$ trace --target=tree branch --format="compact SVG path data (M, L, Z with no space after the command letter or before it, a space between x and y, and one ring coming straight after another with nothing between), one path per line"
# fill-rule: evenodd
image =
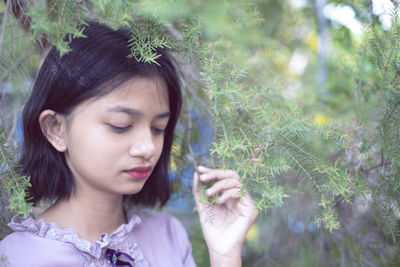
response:
M4 13L2 22L1 26L0 37L0 57L2 52L4 41L5 28L8 14L9 12L10 6L10 2L6 2L6 7Z
M0 75L0 83L6 79L11 73L17 69L20 64L34 53L32 50L26 53L16 61L14 63L6 72L5 71L1 77Z
M390 113L385 119L386 120L390 119L390 118L393 114L396 109L400 104L400 100L399 102L398 100L392 109Z
M361 171L365 174L363 175L368 175L369 172L380 167L384 166L385 164L383 149L381 149L381 159L380 163L369 168L365 170L363 170Z
M32 18L27 15L27 2L24 0L3 0L6 4L11 6L11 9L14 16L17 20L25 32L29 32L31 27L32 22ZM37 41L36 39L36 48L40 51L38 52L42 53L50 46L50 42L48 40L48 36L47 34L43 34Z

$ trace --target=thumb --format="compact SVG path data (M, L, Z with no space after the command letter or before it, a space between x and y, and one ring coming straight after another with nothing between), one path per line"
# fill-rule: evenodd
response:
M198 189L199 181L199 177L197 172L194 172L193 177L193 181L192 192L196 205L196 209L200 217L202 217L203 213L204 213L205 209L208 205L207 205L201 201L201 197L200 193Z
M200 204L200 194L198 190L199 179L198 174L199 173L195 172L193 174L193 180L192 193L197 206Z

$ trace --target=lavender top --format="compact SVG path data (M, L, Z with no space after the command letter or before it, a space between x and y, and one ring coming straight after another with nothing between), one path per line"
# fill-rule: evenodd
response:
M119 251L127 254L135 260L131 262L127 256L117 254L119 259L125 262L130 262L135 267L153 266L174 267L187 267L196 266L193 259L191 248L186 232L181 224L176 218L160 212L131 209L127 213L128 223L122 225L110 235L105 233L101 235L100 239L94 242L79 238L75 230L70 228L60 229L56 223L45 223L43 219L36 222L32 217L24 218L15 215L9 225L15 232L9 235L0 242L0 257L6 256L10 267L16 266L21 267L33 266L37 267L52 266L94 266L98 267L107 266L113 266L111 262L107 257L106 251Z

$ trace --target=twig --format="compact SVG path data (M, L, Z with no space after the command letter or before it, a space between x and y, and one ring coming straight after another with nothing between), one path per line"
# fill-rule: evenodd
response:
M204 87L204 85L201 81L201 77L198 77L198 75L194 75L195 73L197 74L200 72L196 69L194 69L195 65L191 64L192 65L185 66L184 68L180 68L180 72L184 73L184 76L189 75L192 79L197 81L201 83L202 87ZM214 116L209 108L199 96L193 91L192 87L188 85L189 86L185 86L185 88L190 94L205 110L209 115L210 117ZM169 23L167 26L168 30L172 36L173 36L178 40L183 40L183 35L173 24Z
M26 4L25 0L8 0L8 2L11 2L12 7L12 11L15 17L19 22L25 32L28 32L31 26L31 17L28 16L26 10Z
M195 93L192 87L193 86L188 85L184 87L200 106L202 106L207 113L210 117L213 117L213 113L212 112L205 102ZM186 71L190 68L191 70L191 67L189 66L185 66L185 68L181 68L181 72L185 74L183 75L186 76L186 74L189 74L193 80L201 81L200 80L200 78L192 74L198 70ZM185 81L183 78L183 82Z
M289 156L296 164L298 166L301 168L313 183L321 194L323 197L324 195L324 194L320 187L316 182L315 180L307 170L301 165L289 151L285 150L285 151Z
M385 119L386 120L390 119L390 118L393 114L395 110L398 106L399 104L400 106L400 101L397 101L393 108L392 109L390 113Z
M8 15L11 4L9 3L12 1L6 1L6 7L4 12L3 19L1 27L0 38L0 57L2 52L4 42L4 38L6 22Z
M32 18L31 17L27 15L27 2L24 0L6 0L7 4L10 3L12 12L14 16L24 31L24 32L28 33L30 30L32 22ZM42 53L51 45L48 39L49 39L49 35L47 33L43 33L41 37L35 40L36 46L40 53Z
M167 26L168 30L171 34L173 36L178 40L183 40L183 36L184 37L182 33L174 27L174 25L170 23L168 23Z
M390 83L391 86L393 86L397 79L399 74L400 74L400 73L399 69L397 72L396 70L395 76Z
M229 144L229 142L226 131L224 123L221 122L222 127L225 139L226 143Z
M10 143L12 139L17 126L17 119L19 112L19 110L15 111L13 113L12 123L12 126L10 130L6 139L6 143Z
M300 147L288 138L285 136L279 133L278 134L279 136L287 141L297 149L310 158L315 162L318 162L318 160L312 155L305 151Z
M363 170L364 174L367 174L371 171L380 167L384 166L385 162L384 160L384 156L383 149L381 149L381 162L378 164L371 167L366 170Z
M387 72L388 66L390 62L390 59L393 53L394 49L392 48L388 57L386 64L385 63L385 68L384 73L386 74ZM385 79L386 79L386 75L384 75L383 75ZM396 75L397 77L397 73L396 71Z
M191 144L191 140L192 126L192 122L191 112L190 112L192 107L191 106L189 107L188 108L189 113L188 111L187 121L189 133L189 137L187 141L188 148L190 153L192 163L193 163L197 171L197 169L198 165L195 159L195 155L192 148Z
M32 50L26 53L15 62L14 63L0 78L0 83L8 77L13 71L17 69L20 64L29 57L33 55L33 51Z
M5 139L1 137L0 138L0 160L1 160L6 172L9 171L11 176L14 178L16 178L17 175L14 172L14 165L12 165L12 163L7 154L7 144ZM17 179L11 179L12 180L16 188L16 190L21 191L21 189L17 181ZM0 179L0 186L4 181L4 179ZM1 131L0 134L2 134Z

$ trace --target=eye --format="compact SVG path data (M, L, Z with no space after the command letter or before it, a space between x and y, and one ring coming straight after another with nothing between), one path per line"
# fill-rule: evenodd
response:
M152 127L152 130L155 135L165 135L166 133L167 132L163 129L158 128L154 127Z
M110 124L107 125L111 128L111 130L117 133L122 133L127 131L132 127L130 126L122 126L124 127L117 126Z

